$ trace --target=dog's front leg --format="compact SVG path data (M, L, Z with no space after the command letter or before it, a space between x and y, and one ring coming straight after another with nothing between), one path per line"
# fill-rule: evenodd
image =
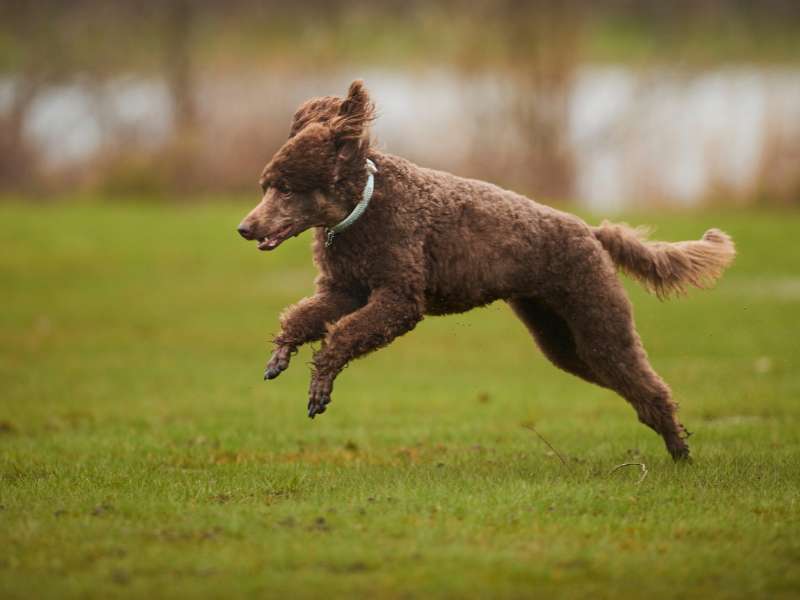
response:
M314 370L309 391L308 414L311 418L325 411L330 399L335 377L350 361L386 345L399 336L411 330L422 318L422 311L413 299L388 289L382 289L374 292L365 306L339 320L330 328L322 349L314 355L313 366Z
M296 304L285 309L280 318L281 331L275 339L276 348L267 365L264 374L264 379L272 379L276 377L289 366L291 355L303 344L324 338L327 325L356 310L365 303L352 296L342 292L324 289L313 296L302 300Z

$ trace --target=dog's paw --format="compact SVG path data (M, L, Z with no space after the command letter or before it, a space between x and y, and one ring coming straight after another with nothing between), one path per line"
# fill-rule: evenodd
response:
M267 364L264 374L264 380L270 380L275 378L288 368L290 361L292 350L290 347L284 346L280 346L275 351Z
M314 376L311 381L309 393L308 408L308 416L313 419L318 414L324 413L328 405L331 401L332 383L331 379L315 377Z
M689 448L682 437L674 440L667 441L667 448L674 461L679 464L691 464L692 460Z

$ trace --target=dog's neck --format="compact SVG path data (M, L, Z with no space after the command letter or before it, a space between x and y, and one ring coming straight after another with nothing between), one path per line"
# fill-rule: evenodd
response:
M362 193L362 198L349 214L341 221L332 227L326 229L326 236L325 247L328 248L333 244L336 236L350 227L361 217L366 210L371 199L374 189L374 174L377 173L377 168L372 160L366 159L367 180Z

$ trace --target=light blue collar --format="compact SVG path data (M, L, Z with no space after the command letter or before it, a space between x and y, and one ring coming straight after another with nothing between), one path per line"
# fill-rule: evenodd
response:
M326 229L326 236L325 247L328 248L333 244L335 236L348 228L356 222L363 214L367 208L371 199L374 189L374 174L377 173L377 168L371 159L366 159L366 168L368 175L367 181L362 194L362 198L349 215L343 220L334 226Z

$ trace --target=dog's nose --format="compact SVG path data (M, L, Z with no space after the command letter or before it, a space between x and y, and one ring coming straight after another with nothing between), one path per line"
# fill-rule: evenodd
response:
M245 239L251 239L251 229L249 225L242 223L237 228L238 233Z

